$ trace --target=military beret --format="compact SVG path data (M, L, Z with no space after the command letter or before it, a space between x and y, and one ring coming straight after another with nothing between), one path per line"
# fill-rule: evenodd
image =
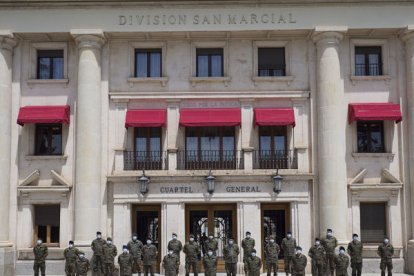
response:
M175 233L172 233L173 236L179 236Z
M75 243L71 240L70 239L69 244L73 244L72 245Z
M96 232L97 235L101 235L101 232L99 231Z
M137 237L137 235L138 234L134 233L131 235Z
M290 230L286 233L288 234L292 234L292 232Z
M353 236L354 237L358 237L358 234L354 233Z
M332 229L328 228L327 231L328 232L333 232Z
M319 238L315 238L315 241L320 241L320 239Z
M252 234L251 233L250 231L246 231L246 235L248 234Z
M302 249L299 245L298 247L297 245L296 250L302 250Z
M254 249L253 248L252 253L256 253L256 249Z
M128 249L128 246L127 245L123 245L122 249L123 248L124 249Z
M194 238L194 235L192 234L191 233L189 237L191 238Z
M230 240L234 241L234 238L230 237L229 238L228 240L230 241Z
M107 237L107 241L112 241L112 238L111 237Z
M341 247L340 245L339 250L345 250L345 249L342 245Z

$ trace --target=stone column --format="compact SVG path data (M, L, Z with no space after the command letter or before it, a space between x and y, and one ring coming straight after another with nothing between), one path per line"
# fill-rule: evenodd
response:
M101 113L101 49L104 42L103 33L92 29L91 33L81 30L71 32L75 39L78 45L79 56L78 69L78 86L76 108L76 130L75 175L75 240L78 246L89 245L97 230L101 230L100 212L102 207L101 191L101 154L102 150L101 139L101 122L102 118Z
M318 30L318 27L313 35L313 39L316 44L317 52L317 59L316 63L317 75L317 89L316 100L318 147L317 153L318 157L319 201L319 216L320 234L324 236L327 228L332 228L336 237L341 241L345 241L349 238L346 231L348 218L347 197L347 181L345 155L346 149L345 143L346 135L345 129L346 119L346 105L344 101L344 86L341 71L339 52L339 45L346 28L340 28L333 30Z
M1 97L0 106L0 176L1 174L0 181L0 211L1 209L0 222L0 247L7 247L12 245L10 241L9 232L9 223L10 189L11 149L11 124L12 119L11 115L12 111L12 59L13 49L16 44L16 41L10 31L0 31L0 99Z
M244 170L247 172L252 172L254 165L254 148L252 145L252 135L254 134L253 130L254 126L253 117L254 117L253 112L253 107L254 99L241 99L241 111L242 125L240 129L241 141L241 147L244 152L240 153L244 155Z
M180 135L179 124L179 105L180 101L175 99L171 100L167 100L167 143L168 165L168 170L171 172L175 172L180 164L177 163L178 157L178 136Z

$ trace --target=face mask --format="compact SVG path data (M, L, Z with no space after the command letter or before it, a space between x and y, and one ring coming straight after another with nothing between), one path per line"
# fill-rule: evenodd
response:
M358 241L360 239L357 237L353 237L354 242L355 241Z
M212 240L213 238L213 236L209 236L209 239Z
M271 243L274 243L274 240L272 239L268 241Z
M136 241L137 239L136 235L135 237L134 235L132 238L133 241Z
M100 239L101 237L101 235L97 235L97 238Z
M297 250L296 253L297 254L301 254L303 252L301 250Z
M387 244L389 243L389 240L388 239L384 239L384 243Z
M315 244L317 246L321 245L320 244L320 241L316 241Z
M213 254L213 252L209 251L208 254L208 256L212 256Z
M290 239L292 235L290 233L289 235L288 233L287 238Z
M331 231L330 233L329 231L327 234L328 237L331 237L332 235Z
M80 254L79 257L82 259L85 257L84 254Z
M194 241L194 238L191 238L189 239L191 243L192 242Z
M112 244L112 241L107 241L107 244L110 245Z
M123 253L128 253L128 249L123 249Z
M169 251L168 254L171 255L173 254L173 251Z
M41 245L42 243L41 239L40 241L39 239L37 242L38 245Z
M172 236L172 239L175 240L177 239L177 236Z
M250 254L254 257L256 256L256 253L254 253Z
M246 235L246 239L247 237L248 239L252 236L250 235Z
M147 240L147 244L149 245L153 242L151 240Z
M345 254L345 250L340 250L339 253L341 254Z
M233 241L229 241L229 243L231 246L234 242Z
M72 248L74 246L71 244L69 244L69 248Z

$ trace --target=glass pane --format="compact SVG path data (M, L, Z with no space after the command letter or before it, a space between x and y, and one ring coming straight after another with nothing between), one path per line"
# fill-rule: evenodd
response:
M51 235L50 240L51 238L50 242L53 243L59 243L59 226L51 226Z
M269 127L260 127L260 135L259 139L260 145L260 157L265 159L269 159L271 154L271 132Z
M151 68L150 72L150 76L153 77L161 77L161 53L151 53L150 56L150 68Z
M49 145L48 132L48 128L43 126L37 126L36 129L37 134L36 135L36 154L39 155L44 155L48 153Z
M361 76L365 75L365 55L363 54L356 54L355 57L355 75L357 76Z
M211 58L211 67L212 65L211 72L211 76L214 77L219 77L223 76L222 67L222 56L220 55L212 55Z
M202 256L206 255L205 254L205 242L208 237L209 232L208 225L208 211L204 210L197 211L199 210L189 211L189 217L190 217L189 221L190 227L190 234L193 234L195 237L195 242L196 240L199 244L201 248ZM200 258L201 256L199 256L199 260Z
M147 53L136 53L136 77L148 77L147 69L148 63L147 56L148 58Z
M380 75L380 64L379 55L377 54L369 54L368 58L369 60L369 75L373 76L374 75Z
M358 152L368 152L368 137L367 135L368 131L368 127L367 123L363 122L357 122L357 136Z
M187 128L186 131L186 155L187 161L197 161L198 159L198 140L197 135L196 128Z
M218 132L218 128L216 127L204 127L206 128L202 128L201 133L200 141L201 143L201 147L202 161L218 161L220 158L219 149L220 151L220 138Z
M278 156L279 155L284 155L284 154L286 147L286 137L284 136L275 136L274 139L275 150Z
M51 79L50 73L51 65L51 59L49 58L39 58L38 61L38 78L41 79Z
M51 127L50 132L51 130L51 143L50 154L58 155L62 154L62 135L61 126L53 126L55 127Z
M40 225L38 226L37 227L37 239L41 239L42 241L46 243L47 241L47 226L45 225Z
M53 79L63 79L64 77L64 62L63 58L53 58Z
M208 56L206 55L198 55L197 58L197 76L200 77L208 77Z
M380 123L371 123L370 130L371 150L371 152L383 152L382 130L382 124Z

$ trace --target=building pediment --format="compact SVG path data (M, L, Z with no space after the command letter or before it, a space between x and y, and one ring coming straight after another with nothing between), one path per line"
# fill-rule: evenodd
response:
M19 196L28 197L32 193L60 193L65 198L72 188L72 184L67 180L60 174L54 170L50 171L52 179L51 185L38 185L38 181L40 177L40 170L36 170L31 173L21 182L17 188Z

